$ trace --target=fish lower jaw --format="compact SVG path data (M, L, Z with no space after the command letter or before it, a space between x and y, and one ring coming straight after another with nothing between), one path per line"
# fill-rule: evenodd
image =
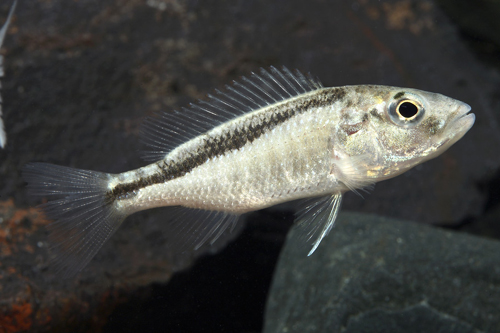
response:
M460 116L454 121L450 124L444 134L444 135L449 137L443 145L447 148L456 142L464 136L470 129L473 125L475 121L475 113L465 113Z

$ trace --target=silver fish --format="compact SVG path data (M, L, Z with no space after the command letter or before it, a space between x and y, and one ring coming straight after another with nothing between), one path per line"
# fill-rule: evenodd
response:
M226 92L218 91L208 99L173 113L165 113L146 120L142 136L152 149L144 156L155 162L139 169L119 174L109 174L41 163L28 164L22 172L31 192L50 199L43 207L49 217L56 221L51 225L52 237L62 254L57 263L71 273L80 271L117 229L128 215L138 211L163 206L181 206L174 215L182 230L177 238L198 248L206 242L213 243L229 227L233 226L241 214L297 199L307 199L297 214L297 222L304 230L305 238L312 243L311 255L333 227L345 191L361 189L379 181L394 177L425 161L438 156L463 136L473 125L475 118L467 104L442 95L413 89L371 85L324 88L320 82L297 71L293 73L284 67L281 71L272 67L226 87Z
M17 4L17 0L15 0L12 5L5 23L0 30L0 47L2 46L7 30L14 12L15 8ZM4 124L2 118L1 119L2 113L2 107L3 101L0 95L0 147L3 148L5 147L7 140L6 134L4 128ZM4 77L3 61L3 57L4 56L0 55L0 78ZM1 88L1 82L0 84L0 90Z

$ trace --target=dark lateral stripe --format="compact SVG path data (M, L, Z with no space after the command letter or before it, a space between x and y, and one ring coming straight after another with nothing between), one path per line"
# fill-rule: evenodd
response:
M298 114L302 113L313 108L326 106L344 98L346 94L345 88L340 87L327 89L311 98L306 98L293 101L293 105L279 105L280 110L273 113L270 118L263 121L257 125L253 125L252 122L257 116L249 118L241 124L240 128L235 129L233 133L226 132L217 137L212 137L208 139L194 152L181 160L168 162L164 160L157 162L160 172L146 177L142 177L134 182L117 185L113 190L107 193L107 202L112 202L118 198L123 198L140 189L148 186L165 182L183 176L195 168L203 164L208 160L225 154L231 151L239 149L247 144L252 142L267 132Z

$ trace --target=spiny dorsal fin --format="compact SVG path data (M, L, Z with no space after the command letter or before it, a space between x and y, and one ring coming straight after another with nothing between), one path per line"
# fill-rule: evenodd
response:
M161 112L158 116L147 118L144 123L141 133L144 143L154 150L145 152L143 157L149 161L156 161L164 158L166 154L181 144L227 121L245 114L307 92L323 88L319 80L304 75L297 70L293 73L284 66L281 71L271 66L269 71L261 68L259 74L253 73L248 77L243 77L240 82L234 81L232 86L226 85L225 91L215 90L215 94L208 94L208 100L201 100L197 103L172 113Z

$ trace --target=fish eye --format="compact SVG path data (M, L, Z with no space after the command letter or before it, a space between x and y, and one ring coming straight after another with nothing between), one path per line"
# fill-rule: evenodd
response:
M419 107L414 103L410 101L401 101L397 106L396 108L398 113L403 117L407 119L409 119L413 117L418 113L419 109Z
M417 124L423 117L425 111L423 105L419 100L417 96L413 96L413 94L407 93L398 93L395 98L390 104L388 110L389 115L391 119L395 124L406 127L413 126ZM399 99L396 97L400 97Z

